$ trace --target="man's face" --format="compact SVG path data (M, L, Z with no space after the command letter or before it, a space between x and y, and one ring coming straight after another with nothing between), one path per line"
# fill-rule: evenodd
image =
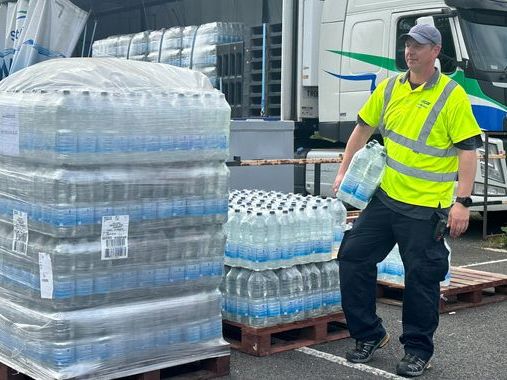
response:
M405 58L408 68L412 71L416 73L421 72L425 70L429 67L433 68L435 61L437 57L440 52L441 46L432 44L422 44L418 43L415 39L408 37L405 42Z

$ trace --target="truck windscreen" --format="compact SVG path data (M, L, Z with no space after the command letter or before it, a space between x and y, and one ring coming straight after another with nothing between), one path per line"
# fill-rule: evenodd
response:
M460 19L468 52L476 70L486 72L507 73L507 13L471 10L460 10Z

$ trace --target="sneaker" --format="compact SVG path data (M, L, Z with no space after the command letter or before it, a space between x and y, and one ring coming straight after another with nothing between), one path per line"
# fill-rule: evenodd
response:
M398 364L396 370L398 375L409 377L416 377L422 375L429 366L429 359L426 361L414 355L407 353L404 357Z
M389 342L390 338L389 334L387 332L381 339L374 341L367 341L363 342L356 339L356 348L346 353L346 358L349 362L356 363L365 363L371 360L373 355L376 350L385 346Z

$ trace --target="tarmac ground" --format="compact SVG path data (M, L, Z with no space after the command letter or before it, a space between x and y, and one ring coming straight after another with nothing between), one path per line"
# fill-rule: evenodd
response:
M398 339L402 331L401 307L377 303L377 311L392 339L386 347L377 351L373 360L366 365L353 365L345 361L345 352L354 346L354 340L347 339L265 357L253 357L234 350L231 351L231 374L226 379L256 380L273 379L348 379L366 380L375 379L403 379L395 374L395 366L404 354ZM431 367L419 378L429 380L507 380L507 301L441 314L439 327L435 335L435 353L431 361ZM482 238L482 221L479 215L473 215L468 231L461 238L448 240L452 249L452 266L468 266L472 269L507 274L507 250L491 250ZM490 224L490 231L498 233L501 226L507 226L507 219L498 218Z

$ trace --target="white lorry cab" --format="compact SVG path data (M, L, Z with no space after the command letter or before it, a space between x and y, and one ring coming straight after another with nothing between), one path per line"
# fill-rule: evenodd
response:
M448 75L462 86L469 95L475 116L482 130L493 132L505 132L503 139L499 134L489 138L489 155L505 152L507 144L507 0L447 0L443 1L395 0L386 1L374 0L332 0L316 1L304 0L299 8L300 54L298 61L298 88L297 116L300 121L306 118L318 118L318 135L330 141L346 142L356 124L357 113L379 83L387 77L395 75L407 69L404 57L404 43L399 38L417 23L432 24L440 30L443 40L443 47L437 63L443 73ZM488 160L488 192L490 200L496 199L490 210L507 210L507 205L497 201L507 201L507 171L505 159ZM485 166L484 160L478 160L478 170L473 192L475 203L483 199ZM309 19L320 18L320 27L316 27ZM318 55L312 55L316 53L313 43L318 42ZM282 117L287 115L282 106Z

